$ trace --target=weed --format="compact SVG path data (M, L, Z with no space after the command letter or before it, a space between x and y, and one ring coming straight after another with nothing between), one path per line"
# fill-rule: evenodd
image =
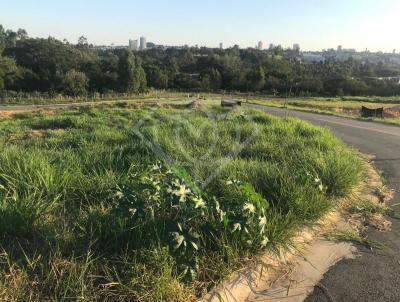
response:
M370 240L360 235L358 232L354 231L336 231L338 232L333 232L326 235L326 239L330 240L347 241L359 244L369 249L387 249L386 245L378 241Z

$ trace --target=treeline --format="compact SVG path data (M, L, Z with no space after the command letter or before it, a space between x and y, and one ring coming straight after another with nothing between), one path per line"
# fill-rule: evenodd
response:
M22 92L27 93L46 93L50 96L60 94L71 96L93 95L97 93L125 93L132 94L144 92L150 89L169 89L187 91L234 91L299 96L327 95L331 96L342 95L370 95L385 96L400 95L400 86L396 80L382 80L377 77L400 76L400 66L384 60L378 63L350 59L344 62L329 60L322 62L305 62L294 58L289 59L281 48L268 51L260 51L253 49L240 49L236 47L225 50L204 48L162 49L152 49L142 52L135 52L125 49L102 50L94 47L82 36L76 45L50 37L46 39L30 38L25 30L5 30L0 24L0 95Z

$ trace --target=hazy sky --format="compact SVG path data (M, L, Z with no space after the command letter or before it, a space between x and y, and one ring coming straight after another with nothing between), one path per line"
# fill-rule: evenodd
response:
M25 28L31 36L45 37L50 36L75 42L80 35L85 35L92 44L110 44L127 45L129 38L137 38L142 34L155 43L171 45L195 44L211 46L216 46L222 41L226 47L238 43L241 47L254 46L260 39L266 46L270 43L281 44L285 47L299 42L303 49L319 50L325 48L335 48L340 44L347 48L391 51L395 48L400 51L400 0L265 0L129 0L18 0L0 0L0 24L11 29Z

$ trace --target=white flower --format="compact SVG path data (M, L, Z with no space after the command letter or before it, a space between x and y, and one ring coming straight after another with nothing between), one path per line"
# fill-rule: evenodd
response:
M160 170L161 168L161 164L160 166L157 162L157 164L155 164L152 166L152 170L155 171L156 170Z
M254 205L250 203L246 203L243 208L244 211L249 211L247 212L251 214L255 213L255 209L256 210Z
M238 180L227 180L226 183L226 185L234 185L232 184L239 185L241 182Z
M262 228L263 227L267 224L267 219L265 215L261 216L259 218L259 224Z
M264 233L266 224L267 224L267 219L265 215L261 216L259 218L259 226L261 227L260 234Z
M223 222L224 218L226 215L226 213L222 210L219 211L220 217L220 222Z
M324 191L324 187L322 183L318 186L320 191L323 192Z
M226 216L226 213L222 210L221 210L219 202L216 200L215 199L216 207L216 212L220 215L220 219L221 223L223 221L225 216Z
M137 211L137 209L135 208L131 208L130 207L129 212L131 215L135 215L135 214Z
M218 201L216 199L215 203L216 201L216 210L219 214L220 209L220 205Z
M172 233L172 235L174 237L174 241L175 243L174 248L175 250L179 248L182 244L183 243L186 247L185 237L182 235L176 232Z
M179 197L179 201L181 202L185 202L187 195L188 194L192 191L185 186L185 184L179 184L178 189L171 192L175 195Z
M115 197L119 199L122 199L124 196L123 192L119 191L118 190L115 194ZM0 184L1 187L0 187L2 190L2 187Z
M315 183L320 183L321 181L322 180L318 177L315 178Z
M193 199L195 203L195 209L199 209L198 208L202 209L206 207L206 203L204 201L200 196L200 198L194 197Z
M266 237L264 237L263 241L261 243L261 247L266 247L269 242L269 239Z
M241 224L239 223L235 223L233 226L233 228L232 233L233 233L237 231L241 231Z
M247 240L246 242L248 245L252 245L253 242L251 240Z

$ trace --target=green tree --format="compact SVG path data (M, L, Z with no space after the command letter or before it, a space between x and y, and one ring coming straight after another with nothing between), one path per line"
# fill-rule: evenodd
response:
M5 35L5 31L2 25L0 23L0 56L3 51L5 47L5 40L6 36Z
M148 85L154 88L161 89L167 89L168 87L168 83L169 81L168 76L165 71L154 65L151 65L146 67L146 76Z
M129 50L125 50L122 54L119 60L119 74L120 88L121 92L136 93L144 91L147 85L145 73L141 65L140 59L136 56Z
M7 30L5 34L5 41L6 47L15 47L18 37L17 33L11 30Z
M71 69L73 70L68 71L63 78L62 83L62 88L63 92L67 95L74 96L74 97L84 95L87 93L88 83L88 79L85 73Z
M15 62L16 61L11 58L5 57L0 56L0 90L2 90L12 85L17 78L18 76L18 68Z
M248 90L253 91L261 91L264 87L266 85L265 72L263 68L264 67L259 66L259 67L249 73L247 77L247 86Z
M19 40L23 40L28 38L28 35L26 30L24 29L18 29L17 34L17 39Z
M78 45L79 47L83 47L88 46L88 39L84 36L80 36L78 39Z
M217 90L221 88L222 80L220 72L216 68L212 68L211 72L210 73L210 85L213 90Z

